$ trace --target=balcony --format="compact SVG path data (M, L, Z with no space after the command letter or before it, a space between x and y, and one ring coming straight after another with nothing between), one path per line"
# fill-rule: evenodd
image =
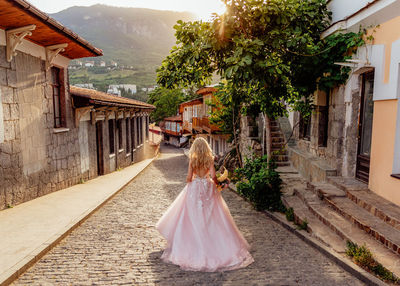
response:
M201 133L203 131L202 124L202 118L194 117L192 119L192 128Z

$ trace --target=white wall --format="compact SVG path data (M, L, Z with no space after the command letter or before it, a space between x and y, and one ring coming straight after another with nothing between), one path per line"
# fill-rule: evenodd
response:
M346 30L355 32L359 32L360 26L366 28L378 25L396 17L399 16L400 1L396 0L382 0L376 1L368 0L332 0L328 5L332 12L332 26L322 33L322 37L325 37L339 30ZM371 2L375 2L365 9L361 9ZM345 21L340 21L347 18Z
M367 5L369 3L374 1L372 0L333 0L328 4L328 8L332 11L332 22L334 23L343 19L353 14Z

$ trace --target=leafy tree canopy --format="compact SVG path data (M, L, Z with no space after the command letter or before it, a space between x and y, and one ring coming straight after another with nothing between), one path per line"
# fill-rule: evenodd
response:
M149 94L148 103L155 105L156 109L151 113L151 120L158 123L166 117L177 115L179 104L187 100L192 99L193 95L189 92L184 93L181 89L168 89L159 87Z
M335 65L334 62L345 60L359 46L364 44L362 32L358 33L335 34L324 39L320 38L321 33L329 26L331 17L326 0L223 0L228 10L224 15L215 15L211 22L179 22L175 26L177 42L158 70L158 83L162 86L169 88L193 86L203 86L208 83L213 73L219 74L222 80L221 92L217 96L225 107L217 116L220 122L227 124L226 118L231 112L244 113L250 108L256 108L272 117L286 114L286 103L298 110L310 110L310 97L317 88L327 90L345 81L348 76L348 69ZM232 126L224 126L228 129L236 129Z

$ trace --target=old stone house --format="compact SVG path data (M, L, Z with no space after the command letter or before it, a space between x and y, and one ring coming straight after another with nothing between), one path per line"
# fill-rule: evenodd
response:
M99 99L94 95L87 95L84 89L75 89L73 96L68 83L68 63L73 59L103 55L102 51L96 48L83 39L24 0L0 0L0 209L27 201L54 191L59 190L113 170L140 159L144 156L148 122L147 112L155 107L134 101L121 102L113 98ZM106 118L114 123L103 124L103 150L109 150L108 146L110 130L115 130L114 140L121 140L122 127L126 129L126 121L137 129L129 129L129 134L135 134L126 139L116 148L114 162L108 151L103 151L104 160L100 164L96 138L92 136L102 118L100 112L107 113ZM136 146L135 154L128 150L132 146ZM101 172L98 166L102 166ZM130 145L126 148L128 141Z
M78 141L80 157L80 174L82 178L89 179L109 173L154 155L154 149L149 144L149 114L155 107L149 104L128 98L120 97L90 89L87 89L71 86L70 91L72 98L74 112L75 125L78 129Z
M373 34L374 40L359 48L351 61L338 64L351 67L351 74L346 84L330 91L328 94L316 91L314 103L316 107L310 121L303 120L299 114L292 114L290 118L291 125L294 129L295 144L289 148L293 165L310 181L324 181L329 176L340 176L354 178L366 183L369 189L393 203L400 205L400 149L399 83L400 31L400 1L365 1L361 0L346 2L333 0L328 3L333 15L332 25L321 35L324 37L340 30L359 31L359 26L376 30Z

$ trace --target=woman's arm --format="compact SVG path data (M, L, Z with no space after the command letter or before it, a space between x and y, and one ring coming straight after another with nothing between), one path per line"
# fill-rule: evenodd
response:
M186 181L188 182L186 183L192 182L193 176L193 171L190 160L189 162L188 173Z
M218 183L216 175L215 166L214 168L214 163L211 163L210 170L210 174L211 178L216 184Z

